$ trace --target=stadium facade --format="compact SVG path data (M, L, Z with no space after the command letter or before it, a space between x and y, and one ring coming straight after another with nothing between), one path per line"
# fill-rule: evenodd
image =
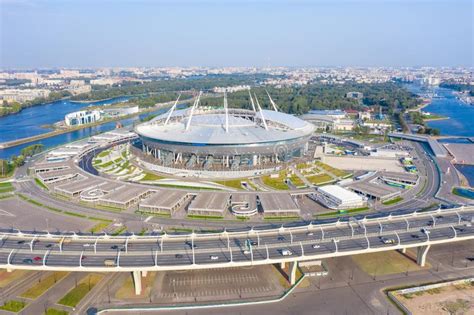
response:
M224 108L199 107L200 94L195 100L192 107L176 111L177 100L174 106L166 113L159 116L148 122L136 126L135 130L141 140L143 153L153 159L153 164L174 168L211 171L216 170L228 170L235 171L272 166L284 162L288 162L297 157L303 156L308 148L308 142L315 129L314 125L291 115L279 112L270 97L274 110L265 110L261 109L258 99L249 93L249 97L253 110L228 108L226 94L224 94Z

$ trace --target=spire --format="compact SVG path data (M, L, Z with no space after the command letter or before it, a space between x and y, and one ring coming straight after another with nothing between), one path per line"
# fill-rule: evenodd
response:
M257 106L259 110L259 112L261 116L261 118L263 122L265 129L268 130L268 126L267 126L265 118L257 97L255 93L254 92L255 101L256 99Z
M274 111L278 112L278 111L277 107L275 103L272 99L268 91L265 89L266 92L273 107Z
M256 112L256 110L253 98L252 97L250 90L250 87L248 90L251 103L252 107L254 112Z
M202 96L202 91L200 91L198 96L193 105L191 109L191 112L188 120L186 126L185 130L187 131L189 128L191 124L191 122L195 108L197 108L200 100L201 94Z
M173 113L180 98L181 94L182 93L180 93L174 104L169 111L168 114L167 118L164 124L166 126L170 119L172 114Z
M227 134L229 126L228 113L228 108L227 95L225 90L224 93L224 102L225 118L225 130Z

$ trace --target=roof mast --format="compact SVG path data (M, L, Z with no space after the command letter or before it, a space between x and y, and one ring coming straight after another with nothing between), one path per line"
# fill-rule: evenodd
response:
M224 102L225 118L225 130L227 134L229 126L228 112L228 108L227 95L225 90L224 93Z
M254 112L256 112L256 110L253 98L252 97L250 90L250 87L248 90L251 103L252 107Z
M265 118L257 97L255 93L254 94L254 95L257 105L258 108L261 116L261 118L263 122L265 129L268 130L268 126L267 126Z
M164 124L164 126L166 126L170 119L172 114L173 113L180 98L181 94L182 93L180 93L174 104L169 111L167 118Z
M185 130L187 131L189 129L195 108L197 108L200 100L200 98L203 92L201 90L191 109L191 112L188 120L186 126Z
M278 111L277 107L275 103L271 97L268 91L265 89L266 92L272 105L274 109L274 111L278 112Z

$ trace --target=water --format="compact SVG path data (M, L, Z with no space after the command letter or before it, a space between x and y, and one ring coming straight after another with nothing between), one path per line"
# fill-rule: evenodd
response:
M449 117L450 119L426 122L428 126L434 128L438 128L442 135L462 136L469 137L474 137L474 129L472 125L474 118L474 106L465 103L456 98L456 97L452 90L441 88L434 88L431 90L439 96L432 99L432 103L423 109L423 111ZM419 85L412 84L407 86L411 91L418 94L422 92Z
M46 133L53 129L42 128L43 125L50 125L63 120L66 114L79 110L90 105L98 106L99 105L107 105L119 102L127 101L130 97L121 97L103 101L82 103L78 103L67 100L62 100L32 107L27 108L16 114L0 117L0 142L5 142Z
M473 191L469 189L461 188L457 188L456 187L455 192L463 197L471 199L474 199L474 191Z
M459 164L455 165L456 169L460 171L466 178L468 182L470 187L474 187L474 165L462 165Z
M92 127L90 127L63 134L36 141L5 149L0 149L0 159L7 159L14 155L19 155L22 148L37 143L43 144L46 149L52 148L67 143L85 138L100 133L115 129L117 122L109 122L104 124ZM145 113L131 118L120 120L120 123L124 126L129 126L149 115L161 114L165 112L168 108L162 108L149 113ZM180 109L185 107L185 104L181 104L176 107ZM23 128L20 123L18 128Z

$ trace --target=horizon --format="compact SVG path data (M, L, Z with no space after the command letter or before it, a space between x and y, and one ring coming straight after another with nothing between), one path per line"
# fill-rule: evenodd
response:
M414 1L399 0L389 1L359 0L330 2L326 1L271 2L265 1L224 2L208 1L144 1L133 2L129 0L93 2L89 0L80 2L47 0L16 1L0 0L2 22L0 68L5 69L45 69L66 68L70 69L121 68L198 67L207 68L240 67L273 68L278 67L301 68L348 67L358 68L449 67L473 67L472 2L464 0Z

